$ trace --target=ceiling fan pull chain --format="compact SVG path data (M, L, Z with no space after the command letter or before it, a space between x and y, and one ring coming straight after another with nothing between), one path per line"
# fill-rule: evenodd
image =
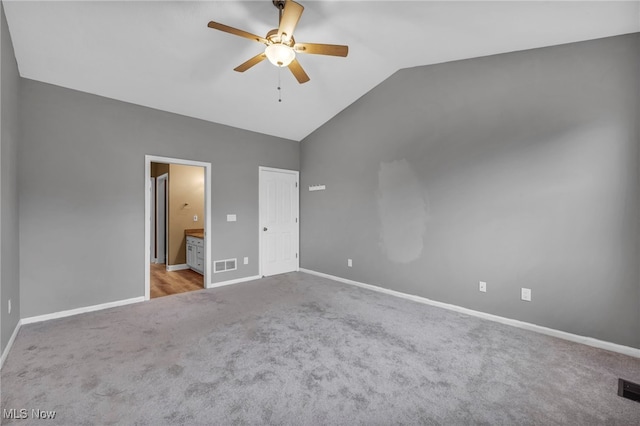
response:
M278 84L277 88L278 92L278 102L282 102L281 93L281 69L279 66L278 71Z

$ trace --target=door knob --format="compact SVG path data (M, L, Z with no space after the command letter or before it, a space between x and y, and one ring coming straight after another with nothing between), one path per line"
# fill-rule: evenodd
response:
M268 229L269 228L265 227L264 226L263 231L267 231Z

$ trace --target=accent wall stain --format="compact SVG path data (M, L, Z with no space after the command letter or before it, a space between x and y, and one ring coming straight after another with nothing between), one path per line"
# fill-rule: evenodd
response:
M377 204L380 223L380 242L381 248L390 261L398 263L409 263L419 258L423 250L423 238L426 228L426 222L428 218L428 208L419 179L406 159L380 163L378 174Z

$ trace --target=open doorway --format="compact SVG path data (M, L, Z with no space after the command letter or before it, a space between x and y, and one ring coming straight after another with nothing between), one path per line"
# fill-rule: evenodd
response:
M208 196L210 179L210 163L151 156L146 156L145 169L146 183L145 208L145 239L146 243L145 270L145 298L148 299L207 288L210 260L210 243L207 232L210 228L210 200Z

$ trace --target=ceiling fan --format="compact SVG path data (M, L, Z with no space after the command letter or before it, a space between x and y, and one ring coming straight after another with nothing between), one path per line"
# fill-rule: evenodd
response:
M289 68L297 80L301 84L311 80L295 57L297 53L314 54L346 57L348 53L348 46L340 45L309 43L300 43L295 41L293 34L304 9L302 5L292 0L272 0L273 4L279 9L279 27L268 32L264 38L214 21L209 22L208 27L252 40L266 45L265 51L257 55L235 68L236 72L243 72L266 59L276 66Z

